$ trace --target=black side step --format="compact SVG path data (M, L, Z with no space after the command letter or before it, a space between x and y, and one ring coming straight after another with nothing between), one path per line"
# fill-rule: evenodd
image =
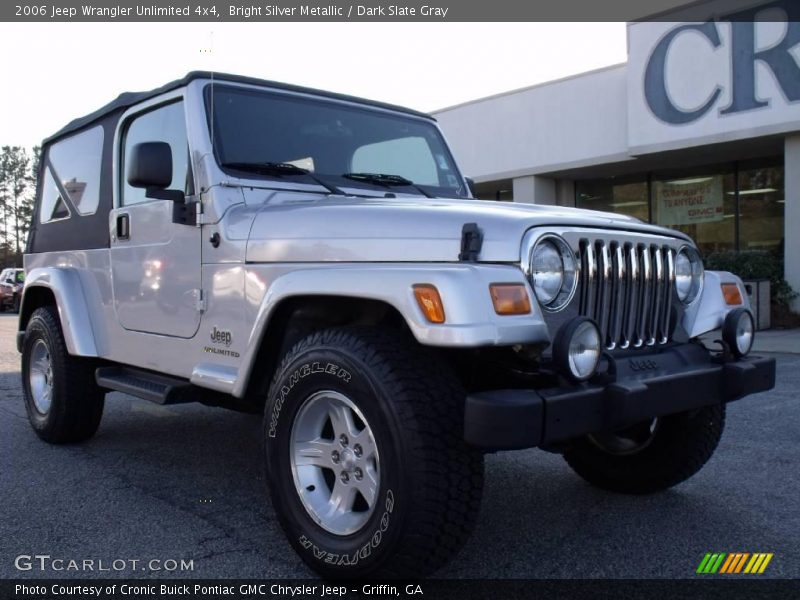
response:
M194 388L188 380L168 376L128 367L113 366L98 368L95 373L96 382L100 387L125 393L163 405L185 403L194 401L191 394L185 393Z

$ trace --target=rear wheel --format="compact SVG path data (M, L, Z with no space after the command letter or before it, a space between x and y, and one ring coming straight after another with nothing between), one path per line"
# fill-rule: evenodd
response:
M323 576L336 578L374 576L418 577L441 567L459 550L471 532L478 515L483 481L483 456L462 442L464 393L457 380L438 364L435 356L409 339L390 333L356 329L336 329L313 334L296 345L286 357L273 382L265 413L267 476L275 509L289 540L304 561Z
M32 427L40 438L51 443L79 442L92 437L98 428L103 413L105 392L97 386L94 377L94 366L90 360L69 355L55 307L42 307L34 311L26 329L22 352L22 385L27 414Z
M718 444L724 428L725 405L717 405L646 421L618 431L591 435L575 442L564 454L565 460L576 473L595 486L612 491L635 494L645 494L664 490L686 480L700 470L711 457Z

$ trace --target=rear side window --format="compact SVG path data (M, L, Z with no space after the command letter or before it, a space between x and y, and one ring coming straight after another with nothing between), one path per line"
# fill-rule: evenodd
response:
M48 167L45 172L42 190L42 197L40 211L40 220L42 223L69 218L70 212L64 199L65 195L57 184L52 174L52 170Z
M104 135L103 128L98 126L53 144L48 151L48 158L43 185L40 218L41 222L68 218L71 213L70 205L81 215L91 215L97 211L100 195L100 176Z

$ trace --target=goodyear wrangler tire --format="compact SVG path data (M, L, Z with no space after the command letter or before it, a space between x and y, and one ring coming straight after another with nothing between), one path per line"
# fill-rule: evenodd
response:
M724 430L725 405L716 405L660 418L650 423L642 423L618 432L591 436L581 439L564 452L564 459L577 474L593 485L610 491L633 494L647 494L664 490L684 481L699 471L711 457L716 448Z
M26 329L22 351L22 385L25 404L30 424L40 438L50 443L66 443L83 441L93 436L99 425L103 414L105 393L95 382L93 364L88 359L69 356L55 307L42 307L33 312Z
M273 503L281 524L295 550L308 565L323 576L335 578L423 576L443 566L464 545L478 517L483 481L483 456L463 443L464 390L430 352L403 336L369 329L343 328L314 333L300 342L285 357L273 381L265 412L267 478Z

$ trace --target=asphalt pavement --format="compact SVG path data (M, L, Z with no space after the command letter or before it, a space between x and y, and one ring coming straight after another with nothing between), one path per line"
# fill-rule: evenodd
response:
M82 445L51 446L39 440L28 426L20 390L19 358L14 345L15 315L0 316L0 577L116 577L276 578L313 576L286 542L266 494L262 466L259 418L196 405L163 407L117 393L108 395L104 418L96 437ZM774 552L764 577L800 578L800 355L782 354L778 356L778 388L729 405L726 432L716 454L700 473L672 490L652 496L632 497L596 490L574 475L561 457L533 449L487 456L485 493L479 523L468 545L439 576L461 578L690 578L706 552ZM22 557L48 554L64 570L40 572L36 560ZM192 571L180 571L180 562L191 563ZM92 561L93 570L84 570L86 560ZM81 568L69 571L71 559Z

